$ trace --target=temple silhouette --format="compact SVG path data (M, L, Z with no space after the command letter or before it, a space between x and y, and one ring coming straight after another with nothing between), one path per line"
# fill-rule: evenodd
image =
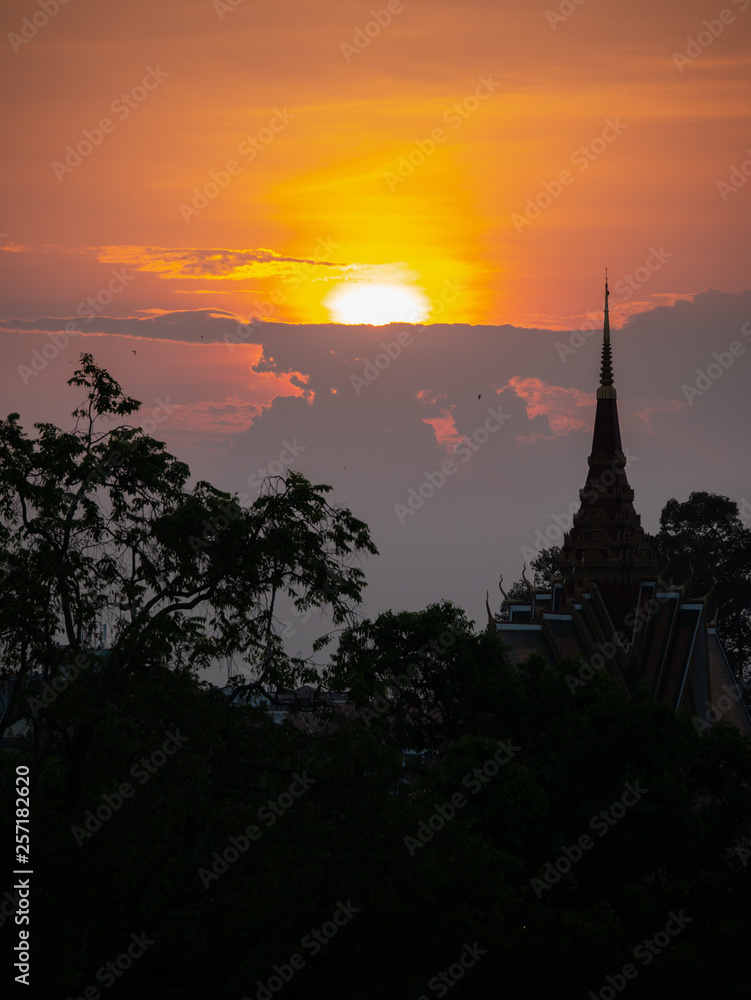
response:
M751 735L751 720L716 630L719 608L711 622L707 611L711 592L698 597L691 593L691 576L680 584L668 577L669 565L658 567L654 544L643 528L633 503L635 494L626 477L626 458L622 450L613 368L606 278L601 374L598 388L592 446L584 487L579 492L581 503L570 530L564 535L556 575L550 575L550 587L534 587L522 573L529 594L526 599L512 599L501 589L509 608L508 621L502 621L488 609L488 630L496 631L506 648L504 656L516 665L533 653L542 654L552 666L570 657L580 660L580 669L569 672L566 679L573 693L603 668L632 694L643 686L656 701L678 711L690 712L700 730L723 717Z

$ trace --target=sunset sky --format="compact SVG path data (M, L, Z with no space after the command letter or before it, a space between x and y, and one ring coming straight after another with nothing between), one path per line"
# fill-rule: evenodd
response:
M521 573L521 549L575 501L586 472L598 371L598 337L569 333L585 324L601 329L604 268L610 277L616 377L624 440L635 460L629 474L646 527L654 531L663 502L701 488L751 500L748 390L751 368L749 242L751 214L751 1L564 0L549 7L524 0L391 0L387 2L218 0L112 3L12 0L3 5L4 178L0 244L0 328L2 412L65 423L79 396L64 385L81 350L91 351L144 407L173 451L221 488L249 492L248 478L294 452L294 465L369 523L382 555L367 564L369 613L451 597L481 620L485 590ZM449 457L458 470L421 509L401 520L394 509ZM689 400L684 389L736 340L745 348L709 389ZM452 450L490 421L500 405L507 416L466 463ZM372 381L362 374L386 343L394 355Z

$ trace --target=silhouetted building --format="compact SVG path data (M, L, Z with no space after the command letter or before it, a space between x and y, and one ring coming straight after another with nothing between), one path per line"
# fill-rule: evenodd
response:
M514 664L539 651L552 665L572 656L582 661L578 670L568 674L567 681L573 693L602 668L606 669L633 694L643 683L656 701L695 716L699 729L723 716L747 733L751 733L751 721L717 633L716 620L708 621L708 594L698 597L690 595L690 577L680 585L664 578L669 566L658 568L653 542L643 529L633 504L634 492L626 479L626 459L622 449L612 365L607 286L606 280L601 376L597 396L593 441L585 485L580 491L581 504L562 543L557 577L551 577L549 588L534 588L527 580L528 600L506 599L509 605L509 622L500 622L489 613L489 629L496 630L506 647L508 660Z

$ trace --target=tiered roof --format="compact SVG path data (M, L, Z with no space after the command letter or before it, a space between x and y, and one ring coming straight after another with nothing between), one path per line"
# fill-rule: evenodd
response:
M593 439L585 486L580 491L581 506L562 542L558 578L551 578L550 588L536 588L528 583L528 600L509 600L509 622L501 622L489 613L489 628L501 636L511 663L519 663L538 651L552 664L568 658L580 659L581 671L571 680L572 690L599 669L605 669L633 693L643 684L657 702L692 713L699 728L724 717L751 735L751 720L708 611L708 595L693 599L688 590L690 579L679 585L662 577L668 567L658 570L654 546L633 506L634 492L627 481L625 456L622 450L613 373L608 302L609 291L606 278L602 356Z

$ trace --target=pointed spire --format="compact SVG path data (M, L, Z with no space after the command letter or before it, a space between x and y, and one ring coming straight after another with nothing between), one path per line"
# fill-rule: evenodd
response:
M610 336L609 311L609 292L606 268L604 319L601 376L600 386L597 391L597 398L616 398L616 391L613 384L612 355Z

